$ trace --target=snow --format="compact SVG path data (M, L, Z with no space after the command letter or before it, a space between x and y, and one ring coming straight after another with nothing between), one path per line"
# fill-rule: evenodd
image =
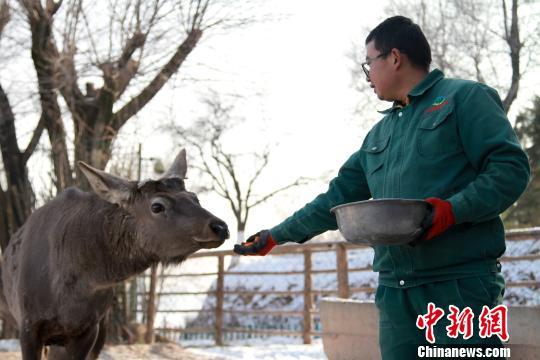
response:
M20 351L20 347L19 340L17 339L2 339L4 340L0 340L0 352L15 352ZM1 354L0 357L1 359Z
M532 281L538 281L540 274L540 260L528 261L530 260L523 260L510 263L506 262L502 262L502 271L507 283L509 282ZM506 305L515 305L540 306L540 293L539 289L528 288L524 287L507 287L503 301ZM512 241L507 241L507 250L504 256L514 256L540 254L540 239L534 240Z
M254 360L310 360L327 359L323 350L322 341L316 341L310 345L287 343L278 344L274 341L280 341L272 338L272 344L268 341L250 342L250 346L243 346L237 345L222 347L194 348L189 348L190 352L201 355L211 356L209 355L219 356L220 359L227 360L239 359Z
M189 360L200 360L204 359L215 360L232 360L236 359L255 360L307 360L326 359L320 339L309 345L300 344L296 341L289 338L276 338L261 340L252 340L248 342L237 342L230 346L221 347L211 346L183 348L171 343L158 343L151 345L135 345L105 346L98 359L108 360L117 359L148 359L179 358ZM8 340L0 340L0 359L20 359L20 348L18 340L10 339Z

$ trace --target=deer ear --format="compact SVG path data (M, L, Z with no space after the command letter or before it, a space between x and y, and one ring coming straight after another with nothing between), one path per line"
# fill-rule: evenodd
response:
M95 193L100 197L108 202L121 205L127 202L131 194L131 189L129 181L95 168L79 160L78 165L81 170L89 182Z
M163 179L167 178L176 177L182 179L186 178L187 167L186 150L182 149L176 157L174 161L170 167L167 171L161 178Z

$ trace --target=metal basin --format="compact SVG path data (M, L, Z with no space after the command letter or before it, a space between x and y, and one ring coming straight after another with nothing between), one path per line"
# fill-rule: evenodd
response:
M408 243L414 240L422 234L421 224L429 209L429 204L422 200L394 199L378 199L349 203L337 206L331 209L336 216L338 226L340 231L347 241L358 244L379 245L399 245Z

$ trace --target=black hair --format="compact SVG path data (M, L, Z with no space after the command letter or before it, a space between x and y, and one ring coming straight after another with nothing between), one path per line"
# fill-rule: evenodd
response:
M367 37L365 41L366 45L373 40L375 47L382 54L389 54L393 48L395 48L406 54L412 64L425 70L428 71L432 59L430 46L420 27L407 17L401 16L393 16L385 20L372 30Z

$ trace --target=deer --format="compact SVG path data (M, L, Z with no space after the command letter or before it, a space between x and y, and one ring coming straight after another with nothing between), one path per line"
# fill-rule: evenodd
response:
M159 180L131 181L95 168L83 162L77 163L93 191L85 192L75 187L67 188L46 204L34 211L20 229L12 236L3 256L1 267L2 291L1 300L18 326L23 360L39 360L45 346L52 345L50 349L62 347L62 356L71 359L96 359L105 343L104 317L113 302L113 290L116 285L159 263L166 265L179 264L198 250L220 247L229 236L227 224L202 207L196 195L186 190L184 182L187 170L186 151L182 149L167 172Z

